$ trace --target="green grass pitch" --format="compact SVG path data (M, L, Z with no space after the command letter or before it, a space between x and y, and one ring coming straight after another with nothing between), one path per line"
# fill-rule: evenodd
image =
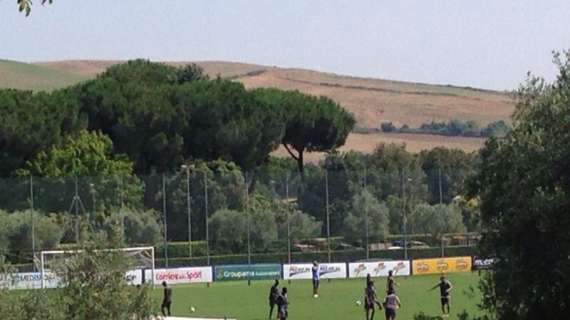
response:
M194 316L219 317L226 316L244 320L264 320L268 318L268 292L272 281L253 281L249 287L245 281L213 283L209 288L204 284L173 286L173 316ZM281 286L287 286L289 291L289 319L325 320L336 319L365 319L363 307L356 305L356 300L362 300L365 279L321 281L320 296L316 299L312 297L312 288L310 280L296 280L289 283L285 280L280 280ZM428 292L439 280L438 274L428 276L416 276L396 279L399 285L398 292L402 302L402 307L398 312L397 319L413 319L413 315L422 312L434 316L441 315L438 289ZM451 303L451 315L448 319L457 319L457 314L464 310L473 315L478 315L477 303L481 300L478 288L479 275L475 273L465 273L463 274L451 274L447 276L454 286ZM379 298L384 298L380 291L385 288L385 278L375 278L375 282L379 293ZM162 292L157 289L154 293L159 304ZM384 319L384 313L377 311L374 319ZM191 305L197 309L195 313L190 312Z

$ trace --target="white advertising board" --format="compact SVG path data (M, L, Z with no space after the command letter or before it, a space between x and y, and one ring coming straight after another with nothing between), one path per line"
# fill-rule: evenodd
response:
M388 276L388 271L393 271L393 276L409 276L411 273L411 267L409 261L378 261L376 262L361 262L349 263L349 278L361 278L366 277L368 273L373 277L384 277Z
M284 264L283 267L283 277L285 280L304 279L312 279L312 264ZM319 265L319 275L320 279L327 279L346 278L347 272L346 263L324 263Z
M165 281L169 284L198 283L205 283L213 281L213 274L212 267L191 267L187 268L165 269L156 269L154 272L154 276L155 284L159 284ZM145 279L152 279L152 270L147 269L145 272Z
M16 273L8 275L0 276L0 288L11 289L37 289L41 288L42 284L41 282L42 276L40 272L31 272L27 273ZM46 273L46 280L45 282L46 288L56 288L59 283L59 279L55 274L51 273Z

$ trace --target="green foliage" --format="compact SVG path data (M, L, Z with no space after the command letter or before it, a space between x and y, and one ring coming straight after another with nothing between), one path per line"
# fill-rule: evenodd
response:
M393 127L391 123L383 123L381 128L385 132L416 133L423 133L450 136L481 137L502 137L513 129L503 120L495 121L490 123L481 129L478 123L472 120L465 121L457 119L452 120L447 122L437 122L433 121L429 123L424 123L418 128L411 128L407 125L404 125L400 128Z
M381 128L382 132L388 132L386 133L397 131L397 129L393 124L392 122L385 122L381 123Z
M408 218L408 229L411 234L430 234L434 239L441 239L442 234L451 233L460 233L466 231L460 209L454 205L437 205L431 206L425 203L417 205L409 215Z
M83 130L75 136L66 136L63 141L61 146L53 146L46 151L40 151L37 156L26 164L27 168L19 171L18 174L22 176L56 177L73 176L84 176L88 177L103 176L122 176L131 174L132 170L132 165L125 157L112 155L113 143L109 137L97 132L90 132Z
M297 162L300 173L304 173L304 163L303 156L305 152L330 152L343 145L348 135L355 125L355 120L353 116L329 98L323 97L314 97L295 91L284 91L276 89L258 89L253 92L259 100L272 107L282 118L285 123L285 131L281 142L287 149L290 154Z
M83 122L78 115L77 108L77 103L73 98L61 91L50 93L34 93L30 91L0 90L0 176L4 177L14 175L14 171L24 167L26 162L33 159L37 153L61 142L65 135L76 132L83 126Z
M22 177L31 175L42 178L35 180L35 190L37 207L49 212L62 212L69 209L72 200L70 196L62 199L62 195L75 193L74 186L77 181L78 187L78 192L83 202L93 209L102 210L120 206L120 201L135 206L140 206L143 193L143 189L140 181L132 175L132 164L126 157L113 154L113 143L108 137L100 133L83 130L76 135L66 136L60 146L53 146L46 151L42 151L33 159L27 163L25 168L16 172Z
M276 213L275 224L277 225L278 239L287 239L287 219L289 222L289 234L291 239L304 239L316 237L320 235L320 231L323 223L318 221L315 218L297 209L291 203L273 202L270 209Z
M440 147L436 147L435 149L421 151L419 155L419 160L422 164L422 168L426 175L429 195L428 201L432 204L439 203L450 203L455 197L464 193L463 187L465 181L469 175L473 174L473 169L475 162L475 155L467 153L458 149L449 149Z
M344 220L344 234L346 240L352 242L365 241L366 233L367 228L369 237L377 242L385 240L389 232L389 211L385 204L380 202L369 192L365 188L361 192L353 196L351 209Z
M0 225L0 254L5 253L9 253L13 256L11 260L17 261L22 258L31 256L32 242L32 224L34 225L36 250L46 250L53 249L58 245L62 238L63 234L63 229L58 223L54 215L48 216L42 215L41 213L35 212L33 216L31 211L25 211L9 213L0 210L0 221L3 221Z
M146 245L157 245L162 239L162 226L158 220L159 216L157 212L153 210L135 210L128 208L122 208L115 213L105 218L103 229L109 234L121 229L124 225L124 233L123 237L124 244L129 246Z
M131 267L127 259L118 252L102 251L95 250L99 247L92 244L86 244L83 251L65 260L65 264L58 266L56 272L62 279L62 288L58 292L60 302L59 307L65 314L65 319L150 319L153 313L153 303L150 295L152 288L147 286L136 287L128 285L124 275ZM107 243L100 247L108 247Z
M30 15L31 11L32 4L32 0L17 0L18 8L20 12L25 12L25 15L28 16ZM49 4L53 3L53 0L41 0L41 4L49 3Z
M566 52L564 58L555 55L559 74L555 82L547 85L542 79L532 78L518 91L518 103L514 117L515 129L503 139L489 139L481 153L481 161L477 175L470 183L472 196L478 195L481 200L481 214L484 233L481 245L481 255L497 258L494 272L482 283L485 295L484 307L497 315L498 319L559 319L570 312L570 240L567 233L570 228L570 166L568 160L570 156L570 122L568 116L570 112L570 53Z

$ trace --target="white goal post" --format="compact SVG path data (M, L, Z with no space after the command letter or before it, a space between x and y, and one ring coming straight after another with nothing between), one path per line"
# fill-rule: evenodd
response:
M94 252L118 252L126 258L131 260L133 268L127 273L140 272L140 276L143 281L152 283L153 287L155 284L155 262L154 247L132 247L130 248L106 249L94 250ZM41 251L40 260L41 288L46 288L46 278L50 277L54 278L54 273L51 268L51 267L54 262L63 262L73 256L84 251L85 250L56 250L52 251ZM144 279L145 275L145 270L151 270L151 279Z

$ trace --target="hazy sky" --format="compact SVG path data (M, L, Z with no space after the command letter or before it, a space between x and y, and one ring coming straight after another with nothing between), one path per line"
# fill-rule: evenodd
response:
M529 70L552 79L555 73L551 51L570 48L570 1L566 0L414 0L174 0L57 0L50 6L35 5L30 18L18 13L14 0L0 0L0 58L24 61L36 61L70 59L125 59L142 57L154 60L228 60L291 67L300 67L346 74L412 81L473 86L496 89L511 89L517 87Z

